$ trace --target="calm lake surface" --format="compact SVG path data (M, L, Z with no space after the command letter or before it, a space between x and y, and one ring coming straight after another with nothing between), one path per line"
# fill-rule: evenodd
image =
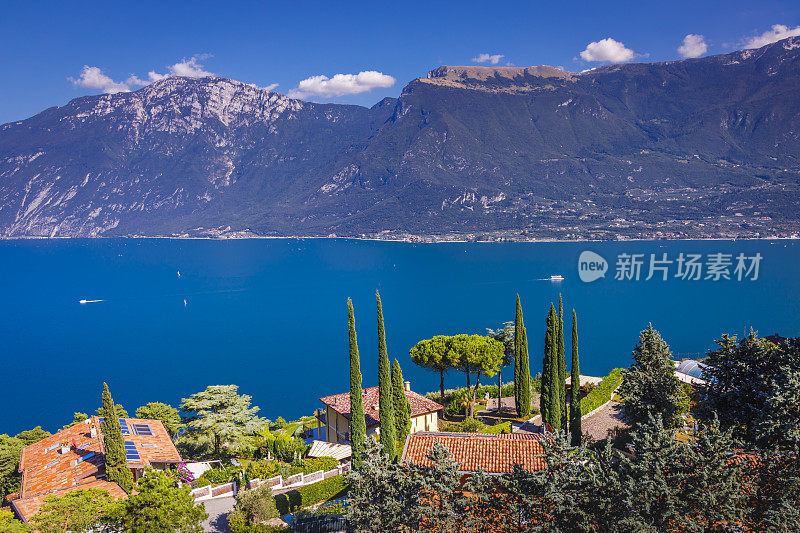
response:
M181 399L211 384L238 384L268 418L292 418L314 412L320 396L349 391L346 298L353 297L365 387L377 384L377 340L374 291L381 290L390 356L398 358L415 391L437 390L438 376L413 366L407 352L418 340L438 334L479 333L513 319L516 292L522 297L530 346L532 373L540 371L545 319L550 304L563 292L567 314L573 307L578 311L582 373L600 376L615 367L629 365L638 333L651 322L660 330L676 355L697 356L714 347L713 340L725 332L739 334L752 327L763 334L800 335L800 244L796 241L713 241L580 243L424 244L315 239L307 240L89 240L13 241L0 243L0 262L3 304L0 308L0 346L4 379L0 394L0 433L14 433L40 424L51 432L71 420L73 411L92 413L99 404L102 382L107 380L116 401L132 411L151 400L178 405ZM680 253L732 254L731 280L685 280L674 277L678 267L673 263L664 282L660 270L647 282L650 253L675 261ZM610 270L605 277L588 284L578 279L578 256L588 249L608 260ZM640 280L614 280L617 258L622 254L645 254ZM735 280L735 257L762 254L758 279ZM454 373L446 378L447 387L463 386L464 374ZM548 281L553 273L566 277L561 283ZM103 301L81 304L80 299Z

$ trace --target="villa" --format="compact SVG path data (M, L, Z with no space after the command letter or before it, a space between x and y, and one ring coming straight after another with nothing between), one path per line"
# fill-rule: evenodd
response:
M48 495L62 496L71 491L82 489L100 489L108 491L114 499L128 496L118 485L105 479L105 461L103 435L100 426L102 418L94 417L63 430L23 449L20 458L19 471L22 475L21 489L11 504L18 517L27 523L37 512ZM145 468L163 469L183 461L167 431L160 420L126 418L119 421L123 436L128 466L137 481L142 475Z
M349 426L350 422L350 393L344 393L320 398L326 409L319 418L320 422L325 425L325 441L333 443L350 444ZM406 381L404 385L405 393L411 407L411 433L422 431L437 431L439 414L443 407L437 403L422 396L410 390L410 382ZM378 433L380 420L378 386L362 390L363 404L367 431L367 435Z

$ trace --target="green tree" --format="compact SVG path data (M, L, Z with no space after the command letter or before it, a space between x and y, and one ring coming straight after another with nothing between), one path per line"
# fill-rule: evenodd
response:
M35 528L42 533L82 532L92 530L103 531L109 520L109 516L113 511L114 501L107 491L95 489L83 489L69 492L60 497L51 495L46 497L39 511L31 520Z
M568 426L566 396L566 370L565 353L564 332L563 309L563 300L561 294L559 294L558 326L557 331L557 343L558 375L558 379L557 388L559 396L559 402L561 418L560 428L566 431Z
M504 347L504 353L501 364L498 367L497 373L498 375L498 411L502 413L502 367L511 365L514 360L514 348L515 328L514 321L507 321L502 324L502 328L495 330L487 327L487 335L498 341L503 343Z
M378 371L379 405L380 439L384 444L384 451L390 459L395 460L397 455L397 439L392 388L391 366L388 359L381 299L379 294L376 290L378 337Z
M719 349L709 352L703 376L707 385L698 387L700 399L697 411L698 416L708 424L716 415L722 427L733 429L734 436L750 446L777 447L790 450L800 445L800 404L797 400L800 395L800 339L790 339L781 348L764 339L759 339L752 330L749 335L737 342L736 336L723 335L717 342Z
M6 495L16 492L20 489L21 476L18 471L21 450L26 446L25 442L16 437L11 437L5 434L0 434L0 502L5 500Z
M4 510L0 510L0 530L4 533L30 533L30 527L15 518L14 514L12 512Z
M647 422L650 416L659 414L667 427L676 427L682 409L686 402L686 396L683 388L675 373L675 369L668 346L651 324L640 335L640 339L633 351L634 362L630 367L619 390L620 394L624 399L622 406L625 419L633 426Z
M473 417L473 405L476 400L477 389L479 388L481 375L492 377L498 368L503 356L504 347L502 343L488 336L459 334L454 336L445 337L444 344L448 358L452 363L454 368L465 373L468 391L471 399L467 415ZM470 377L473 373L477 375L474 388L471 384Z
M397 440L400 444L404 443L411 429L411 407L405 392L404 380L401 367L397 359L394 359L392 370L392 379L393 399L395 415L395 420Z
M448 341L446 336L436 336L432 338L420 341L410 350L409 355L414 363L423 368L438 373L440 377L440 402L444 404L444 373L453 368L454 364L450 358L450 354L448 350Z
M347 473L347 479L349 504L347 510L347 519L352 531L361 532L381 531L388 532L401 530L405 522L409 509L407 504L409 497L409 481L403 467L391 461L387 454L383 453L383 445L371 437L367 441L361 464Z
M124 531L132 533L168 532L187 533L199 533L203 531L202 522L209 517L202 503L196 503L190 494L191 488L187 486L178 489L175 481L162 472L148 469L136 485L136 492L120 502L117 512L118 519Z
M89 418L88 414L79 412L74 412L73 417L73 421L63 426L62 429L66 429L75 425L79 423L83 422Z
M247 395L238 395L238 385L213 385L182 400L180 408L187 414L184 420L185 424L191 431L210 434L214 439L214 452L219 456L223 443L235 444L245 436L257 434L267 426L266 421L255 414L261 409L256 406L250 407L251 397Z
M121 404L115 404L114 406L117 419L129 418L129 414ZM100 417L107 418L105 407L102 406L96 409L96 415Z
M580 404L580 379L579 360L577 319L575 310L573 308L572 340L571 342L572 350L571 373L570 421L569 429L571 436L571 442L573 446L579 446L582 437L581 418L582 416Z
M521 303L519 295L517 293L515 321L514 354L514 364L515 402L518 416L523 417L529 416L531 411L531 384L529 356L526 333Z
M37 426L30 430L23 431L16 435L16 438L20 439L26 446L33 444L40 441L45 438L50 436L52 434L42 429L41 426Z
M122 433L116 408L106 383L104 383L102 395L103 409L107 415L101 424L104 445L106 476L109 481L117 483L127 494L132 491L134 482L131 470L128 468Z
M136 417L142 419L151 419L160 420L171 437L175 438L182 427L180 415L177 409L167 404L159 402L152 402L140 407L136 410Z
M542 418L543 423L549 424L553 430L560 430L562 421L561 406L562 405L560 392L564 384L559 384L560 374L558 337L559 325L559 319L554 306L551 304L550 312L548 316L548 325L545 343L545 361L544 365L546 372L542 378L542 393L543 397L542 404L547 408Z
M350 298L348 298L349 353L350 365L350 433L352 460L353 466L356 467L360 464L362 451L366 438L366 424L363 405L362 384L362 375L360 369L360 361L358 349L353 306Z
M539 400L542 425L550 423L549 411L550 407L552 388L550 367L553 357L554 331L552 305L551 309L547 316L542 366L542 372L540 388L540 396Z

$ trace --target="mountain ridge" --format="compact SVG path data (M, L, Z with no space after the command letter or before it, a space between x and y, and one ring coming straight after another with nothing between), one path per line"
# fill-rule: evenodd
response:
M386 98L371 107L305 102L227 78L167 78L131 93L80 97L29 118L0 126L0 233L3 237L148 236L359 236L398 237L482 234L488 238L603 238L655 236L783 235L797 232L800 207L800 96L800 38L790 38L758 49L688 60L603 66L581 74L552 67L476 67L442 66L406 84L399 98Z

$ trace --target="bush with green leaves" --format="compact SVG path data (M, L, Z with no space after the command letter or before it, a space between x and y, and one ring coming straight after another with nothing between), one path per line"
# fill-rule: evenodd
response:
M281 515L287 514L296 510L318 503L341 497L346 494L347 488L344 481L341 476L337 476L279 495L275 498L277 507Z
M30 527L22 522L16 519L12 512L0 509L0 530L4 533L30 533Z
M272 453L276 458L285 462L290 463L294 460L299 451L302 446L296 440L285 434L278 434L273 443L273 448Z
M232 465L220 468L213 468L203 473L200 478L209 481L209 484L217 485L227 483L238 479L241 468Z
M625 370L617 368L613 370L604 378L600 384L595 387L585 396L581 400L581 412L584 416L609 401L612 397L614 391L622 381Z
M249 524L263 523L270 519L279 517L279 515L272 492L271 487L264 486L255 489L241 491L236 497L234 510L243 515Z

